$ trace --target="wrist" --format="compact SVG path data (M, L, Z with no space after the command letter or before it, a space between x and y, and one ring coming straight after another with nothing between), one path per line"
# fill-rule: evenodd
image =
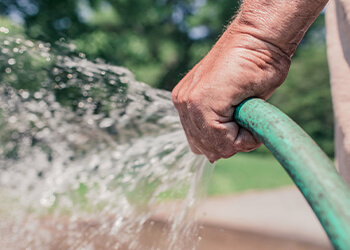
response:
M230 51L235 51L235 55L239 54L241 57L246 58L252 61L258 68L263 69L269 69L273 68L282 75L286 75L288 73L291 61L291 56L286 53L285 51L275 44L248 33L243 30L237 29L234 22L226 31L222 36L214 47L214 51L226 51L223 53L230 53Z
M219 64L218 71L226 67L229 71L229 77L233 75L241 79L237 82L234 82L234 89L236 94L238 93L239 97L231 98L239 102L237 103L232 103L233 107L241 101L245 99L253 96L267 99L276 88L282 84L288 74L291 58L278 47L273 44L269 43L249 34L240 32L235 29L234 30L228 29L222 36L217 43L209 53L205 59L204 63L211 65Z
M329 0L298 0L290 1L278 0L274 1L262 0L246 0L236 18L228 28L232 32L245 33L271 44L277 47L286 54L291 57L294 53L297 47L307 30L322 10L328 1Z

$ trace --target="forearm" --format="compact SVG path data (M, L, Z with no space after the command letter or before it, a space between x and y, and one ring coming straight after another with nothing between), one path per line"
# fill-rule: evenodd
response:
M305 33L315 19L320 13L329 0L245 0L237 17L228 28L227 32L240 33L245 33L276 46L289 56L292 56L297 46L303 37Z

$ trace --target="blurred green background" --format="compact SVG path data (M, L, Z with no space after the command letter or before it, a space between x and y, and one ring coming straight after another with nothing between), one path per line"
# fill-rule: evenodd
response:
M54 47L56 42L64 40L75 45L78 51L84 52L89 59L101 58L112 64L128 67L138 79L158 88L171 90L176 84L211 48L239 8L240 1L222 0L210 1L204 0L87 0L0 0L0 25L11 29L11 34L23 34L33 39L51 43ZM324 15L321 14L307 33L294 56L289 76L286 81L271 98L270 102L292 117L321 147L329 156L333 158L333 119L325 41L325 26ZM262 148L256 152L247 156L238 156L235 164L229 160L221 161L214 175L219 176L222 171L222 180L214 176L213 182L221 183L210 189L210 193L216 194L242 190L246 184L237 187L223 184L228 175L225 166L234 164L252 166L239 171L252 172L242 178L257 182L252 176L257 173L265 174L278 181L267 184L258 185L254 188L273 187L292 183L284 173L274 175L275 168L269 172L268 167L262 172L259 165L272 165L276 164L266 149Z

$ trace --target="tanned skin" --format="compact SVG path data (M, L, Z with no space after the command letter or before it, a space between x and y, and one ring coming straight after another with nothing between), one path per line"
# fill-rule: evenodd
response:
M245 0L237 16L210 51L178 84L173 91L173 101L178 112L191 149L195 154L204 154L211 163L221 158L228 158L239 152L245 152L253 150L260 146L261 142L245 129L238 126L233 119L233 114L236 106L247 98L256 97L266 100L284 81L288 73L292 56L305 33L315 19L320 13L328 1L324 0Z

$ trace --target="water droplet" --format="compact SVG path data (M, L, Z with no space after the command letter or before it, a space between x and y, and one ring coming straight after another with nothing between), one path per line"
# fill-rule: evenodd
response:
M43 94L40 92L35 92L34 94L34 98L39 99L43 97Z
M53 70L53 73L56 75L60 73L60 70L59 69L55 67Z
M92 87L88 84L85 84L84 87L85 90L90 90L91 88Z
M34 43L32 41L28 40L26 40L25 43L25 45L29 47L33 47L34 45Z
M10 50L6 48L4 48L0 51L4 54L8 54Z
M62 89L66 88L67 85L65 83L61 83L60 82L59 87Z
M13 116L12 116L8 119L9 123L16 123L17 119L17 117Z
M83 108L84 107L84 103L83 102L79 102L78 106L79 108Z
M88 119L87 122L89 125L93 125L94 121L93 119Z
M29 96L29 92L25 91L23 91L19 94L23 97L21 98L27 99Z
M114 123L113 119L109 118L106 118L102 120L99 125L100 128L107 128L111 126L112 126L113 122Z
M23 54L27 49L28 48L24 46L23 45L19 51L20 54Z
M11 138L15 140L19 138L19 134L17 132L13 132L11 135Z
M16 62L17 61L13 58L10 58L8 61L9 66L10 65L14 65Z
M44 194L44 195L40 200L40 204L45 207L51 207L54 203L56 199L54 195L51 193L47 193L49 194Z
M9 29L8 29L4 27L0 27L0 32L7 34L9 33Z

